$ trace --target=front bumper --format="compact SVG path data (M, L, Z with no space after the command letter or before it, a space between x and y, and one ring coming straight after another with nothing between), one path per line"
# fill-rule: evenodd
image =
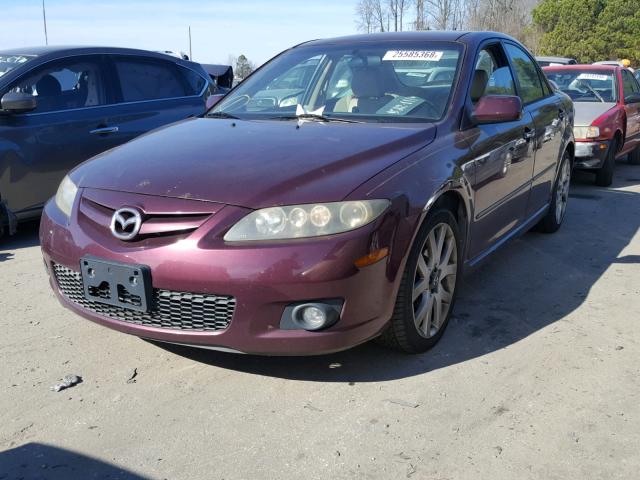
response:
M587 142L577 141L575 144L575 167L582 169L598 169L603 166L609 151L610 141L604 140L605 141L591 142Z
M388 247L391 252L396 226L396 216L388 214L372 224L355 231L323 238L258 245L231 246L210 239L211 224L239 216L234 207L225 207L204 225L185 238L165 242L155 239L146 247L132 246L77 223L68 226L52 202L45 207L41 222L41 243L44 259L50 273L50 282L59 300L64 306L90 320L118 331L157 341L267 355L302 355L326 353L346 349L375 337L383 330L392 314L403 261L397 263L389 257L364 268L354 267L355 260L369 253L373 247ZM181 292L226 296L235 298L235 310L228 326L218 331L186 330L136 324L87 308L63 293L53 272L56 265L76 272L80 271L80 259L88 255L116 262L146 265L150 268L153 288ZM298 329L284 329L280 327L284 310L289 304L322 299L343 299L344 303L339 320L327 329L314 332ZM77 205L72 216L78 216Z

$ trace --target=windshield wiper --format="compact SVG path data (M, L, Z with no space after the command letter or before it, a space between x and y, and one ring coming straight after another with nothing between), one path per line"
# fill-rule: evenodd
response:
M603 103L605 102L602 96L586 82L582 82L582 85L590 91L593 95L597 97L599 101Z
M282 116L272 117L272 119L283 120L315 120L325 122L355 123L364 123L359 121L341 118L335 117L331 117L323 115L310 113L305 113L298 115L288 115Z
M240 118L236 116L226 112L220 111L217 112L214 112L206 114L207 119L208 118L212 118L231 119L240 119Z

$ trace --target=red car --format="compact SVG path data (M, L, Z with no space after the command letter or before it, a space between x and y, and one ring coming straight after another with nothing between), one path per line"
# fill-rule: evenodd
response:
M450 318L463 270L474 267L508 241L538 225L543 232L556 232L565 218L573 156L573 105L566 95L552 89L534 59L518 41L492 32L404 32L312 41L286 51L248 77L205 115L160 129L84 163L66 177L41 219L41 243L52 286L64 305L91 320L117 330L153 340L260 354L311 354L342 350L379 336L387 344L407 352L424 352L439 341ZM281 81L311 64L315 72L284 97Z
M574 135L576 142L576 167L595 171L596 177L596 184L600 186L609 186L612 182L615 165L615 159L627 154L631 164L640 164L640 85L630 70L619 66L605 65L567 65L542 68L548 78L573 100L575 109Z

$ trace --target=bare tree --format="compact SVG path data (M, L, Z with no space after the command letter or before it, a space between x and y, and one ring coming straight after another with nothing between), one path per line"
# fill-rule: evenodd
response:
M394 31L403 31L404 19L404 14L408 9L410 4L410 0L388 0L387 3L388 15L393 21Z
M372 4L372 2L367 0L360 0L356 6L356 21L358 28L358 30L367 33L371 33L376 31L376 20Z
M434 29L443 30L459 30L464 28L465 18L464 14L467 1L461 0L426 0L427 12L427 18L430 24Z
M494 30L504 32L524 41L526 31L531 22L531 11L537 2L537 0L467 0L468 6L468 15L467 28L474 30Z
M428 25L426 17L424 8L425 4L424 0L415 0L415 20L413 24L414 29L418 31L424 30L428 30Z
M442 30L495 30L509 34L523 41L529 41L535 44L538 36L531 26L531 10L540 0L359 0L356 9L358 29L365 32L403 31L407 27L417 30L437 29ZM408 9L412 7L415 18L405 24L405 19Z
M378 32L383 32L388 30L389 12L387 8L386 1L383 4L383 0L359 0L356 6L356 23L359 30L367 33Z

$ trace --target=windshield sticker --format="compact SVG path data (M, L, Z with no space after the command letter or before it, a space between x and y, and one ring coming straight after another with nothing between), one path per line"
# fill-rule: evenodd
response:
M601 74L585 73L581 73L577 78L581 80L590 80L605 81L609 80L610 76Z
M432 51L410 50L393 50L391 51L387 51L382 59L384 61L412 61L417 60L438 61L442 58L444 51Z
M376 112L378 114L385 115L402 116L407 114L426 101L418 97L413 96L411 97L398 97L393 100Z

